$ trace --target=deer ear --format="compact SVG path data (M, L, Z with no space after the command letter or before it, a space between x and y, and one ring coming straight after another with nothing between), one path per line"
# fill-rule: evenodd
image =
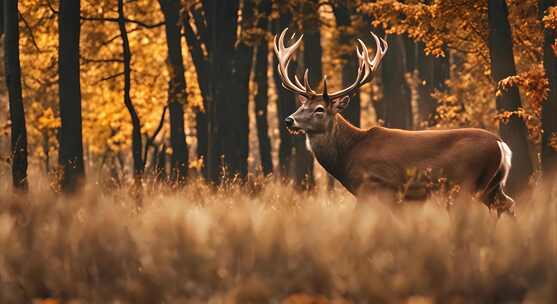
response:
M350 97L348 96L345 96L332 100L332 104L331 105L334 112L340 112L344 110L347 106L350 100Z

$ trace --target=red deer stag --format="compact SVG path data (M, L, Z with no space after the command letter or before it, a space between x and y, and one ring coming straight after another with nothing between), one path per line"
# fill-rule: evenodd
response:
M336 92L328 92L326 75L323 80L323 93L317 93L309 85L307 68L304 75L303 84L296 75L293 82L288 75L288 66L293 55L301 43L303 34L296 40L288 47L284 42L286 28L274 42L274 49L279 62L278 69L284 88L296 94L301 106L284 121L292 134L305 134L308 147L321 165L353 194L357 197L374 195L381 199L395 200L404 190L408 190L408 172L438 172L443 174L438 176L461 188L460 193L478 194L480 199L491 209L496 209L499 215L506 211L513 216L514 201L503 191L511 166L511 150L498 136L485 130L471 128L448 130L409 131L376 126L366 130L355 127L339 114L347 105L351 96L363 85L370 82L388 48L388 43L371 32L376 44L375 56L371 58L365 45L360 39L356 48L359 66L355 81L348 87ZM409 191L401 196L405 199L425 199L431 191L425 190L413 198Z

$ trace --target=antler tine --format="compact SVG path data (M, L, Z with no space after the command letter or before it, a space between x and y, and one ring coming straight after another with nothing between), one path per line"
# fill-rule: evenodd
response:
M327 76L325 75L323 79L323 92L322 94L325 99L328 99L329 98L328 94L327 83Z
M279 74L282 81L283 87L292 92L298 94L305 96L309 98L313 92L313 90L304 87L295 76L295 83L290 80L288 74L288 66L290 62L292 56L301 43L302 42L303 34L289 47L285 47L284 38L287 32L288 28L285 28L281 33L277 42L277 37L275 34L274 41L274 49L275 53L278 58L279 62L278 67ZM293 34L290 40L294 38L295 34Z
M303 85L297 76L298 75L294 75L294 78L296 83L298 87L305 88L306 93L316 95L318 95L315 90L312 89L309 83L309 76L308 78L309 69L306 69L304 73L304 83Z
M316 90L315 92L311 87L309 83L309 69L306 69L305 73L304 74L304 85L308 93L310 92L314 94L316 94Z
M376 43L376 51L373 59L370 58L368 49L362 41L359 38L356 47L356 51L358 59L358 73L355 81L351 85L344 89L330 94L329 95L331 99L346 95L352 94L357 89L371 80L373 75L377 70L382 59L386 53L388 48L388 43L383 39L378 37L372 32L370 32ZM362 50L359 49L361 45Z
M378 68L379 64L383 57L386 53L388 49L388 44L384 39L377 36L372 32L370 32L372 35L376 43L376 53L373 60L370 63L373 69L375 70ZM385 44L385 48L383 49L381 44Z
M366 60L367 54L367 49L364 44L364 49L360 52L358 46L356 47L356 51L358 58L358 67L357 76L355 80L351 85L346 88L336 92L329 94L329 96L331 99L345 95L349 95L350 94L364 84L363 80L365 80L365 78L369 78L370 70L368 60Z

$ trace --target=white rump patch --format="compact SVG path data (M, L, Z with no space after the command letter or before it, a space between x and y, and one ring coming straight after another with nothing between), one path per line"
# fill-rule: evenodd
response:
M509 173L511 169L512 157L512 152L508 145L505 142L501 141L497 141L499 148L501 152L501 161L500 170L503 170L503 177L501 180L501 185L505 187Z

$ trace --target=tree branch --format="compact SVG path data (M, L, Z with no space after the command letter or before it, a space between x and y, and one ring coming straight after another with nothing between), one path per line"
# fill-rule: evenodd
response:
M125 17L125 22L135 24L145 28L149 28L150 29L160 27L164 25L164 21L152 24L137 20L126 18ZM118 22L118 18L109 17L91 16L80 16L80 19L84 21L94 21L109 22L113 22L117 23Z
M84 64L93 63L121 63L124 61L121 59L117 58L99 59L95 59L89 58L82 56L80 56L80 59L84 61Z
M18 13L22 20L24 24L28 31L31 38L32 43L37 50L37 51L42 52L39 47L37 42L36 41L34 34L29 24L21 12L18 9Z
M152 24L137 20L126 18L125 17L125 22L130 23L132 23L138 25L142 27L151 29L160 27L164 25L164 21L159 22ZM109 17L91 16L80 16L80 19L84 21L93 21L112 22L116 23L118 22L118 18ZM52 13L57 14L59 13L54 7L50 1L51 0L47 0L47 2L48 6Z
M98 81L99 84L100 82L109 80L114 79L119 77L124 76L124 72L121 72L114 74L103 78Z
M168 108L168 106L164 106L162 115L157 128L150 138L148 137L146 142L143 159L145 164L147 161L147 156L149 147L154 145L155 138L156 138L162 129L164 125L165 116Z

